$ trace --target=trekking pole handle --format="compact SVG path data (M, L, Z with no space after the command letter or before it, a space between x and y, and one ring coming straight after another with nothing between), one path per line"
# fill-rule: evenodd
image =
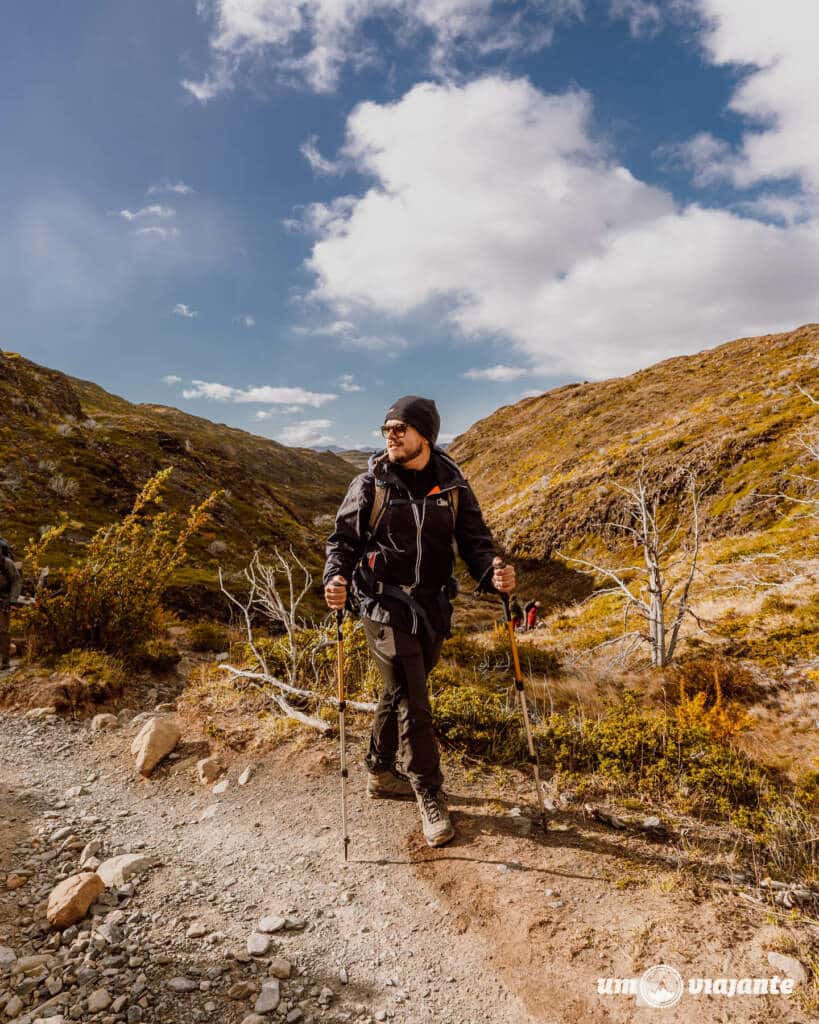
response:
M501 597L504 609L505 622L509 622L511 618L510 605L510 595L505 592L499 592ZM505 567L506 563L503 560L492 568L496 569L501 569Z

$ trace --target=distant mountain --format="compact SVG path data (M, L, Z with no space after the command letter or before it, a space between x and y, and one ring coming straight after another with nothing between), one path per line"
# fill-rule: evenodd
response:
M337 455L354 466L359 472L365 470L368 464L368 460L375 450L373 449L346 449L336 446L329 446L320 448L316 447L315 450L320 451L326 451Z
M0 530L20 552L26 539L67 512L73 522L66 543L56 556L68 559L98 527L127 512L141 485L160 468L173 466L168 498L170 506L184 509L216 489L225 489L212 529L196 544L192 565L181 571L179 585L191 589L215 587L217 564L236 569L246 563L255 548L292 547L317 573L321 571L325 538L339 502L356 470L349 462L332 453L290 447L162 405L132 404L90 383L38 365L12 352L0 352L0 442L4 456L0 465Z

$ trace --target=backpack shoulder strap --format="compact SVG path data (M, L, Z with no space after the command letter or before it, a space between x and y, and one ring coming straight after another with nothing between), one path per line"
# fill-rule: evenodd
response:
M450 506L452 514L453 528L454 529L457 522L460 488L456 487L448 492Z
M373 503L370 513L368 527L368 533L370 538L374 534L379 524L385 508L387 495L388 485L382 487L375 486Z

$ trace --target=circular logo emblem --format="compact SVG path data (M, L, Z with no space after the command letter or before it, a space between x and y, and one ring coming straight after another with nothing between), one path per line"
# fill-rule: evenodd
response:
M664 964L651 967L645 971L639 982L639 995L647 1005L657 1008L668 1008L674 1006L680 999L684 990L684 984L682 976L675 968Z

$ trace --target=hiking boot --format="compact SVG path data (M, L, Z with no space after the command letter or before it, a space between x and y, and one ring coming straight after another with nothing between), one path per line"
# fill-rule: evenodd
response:
M386 770L368 773L367 788L367 796L374 799L411 797L415 794L407 777L394 769Z
M455 831L450 819L446 797L442 789L436 791L428 790L422 790L415 794L421 814L423 832L428 845L435 847L443 845L454 837Z

